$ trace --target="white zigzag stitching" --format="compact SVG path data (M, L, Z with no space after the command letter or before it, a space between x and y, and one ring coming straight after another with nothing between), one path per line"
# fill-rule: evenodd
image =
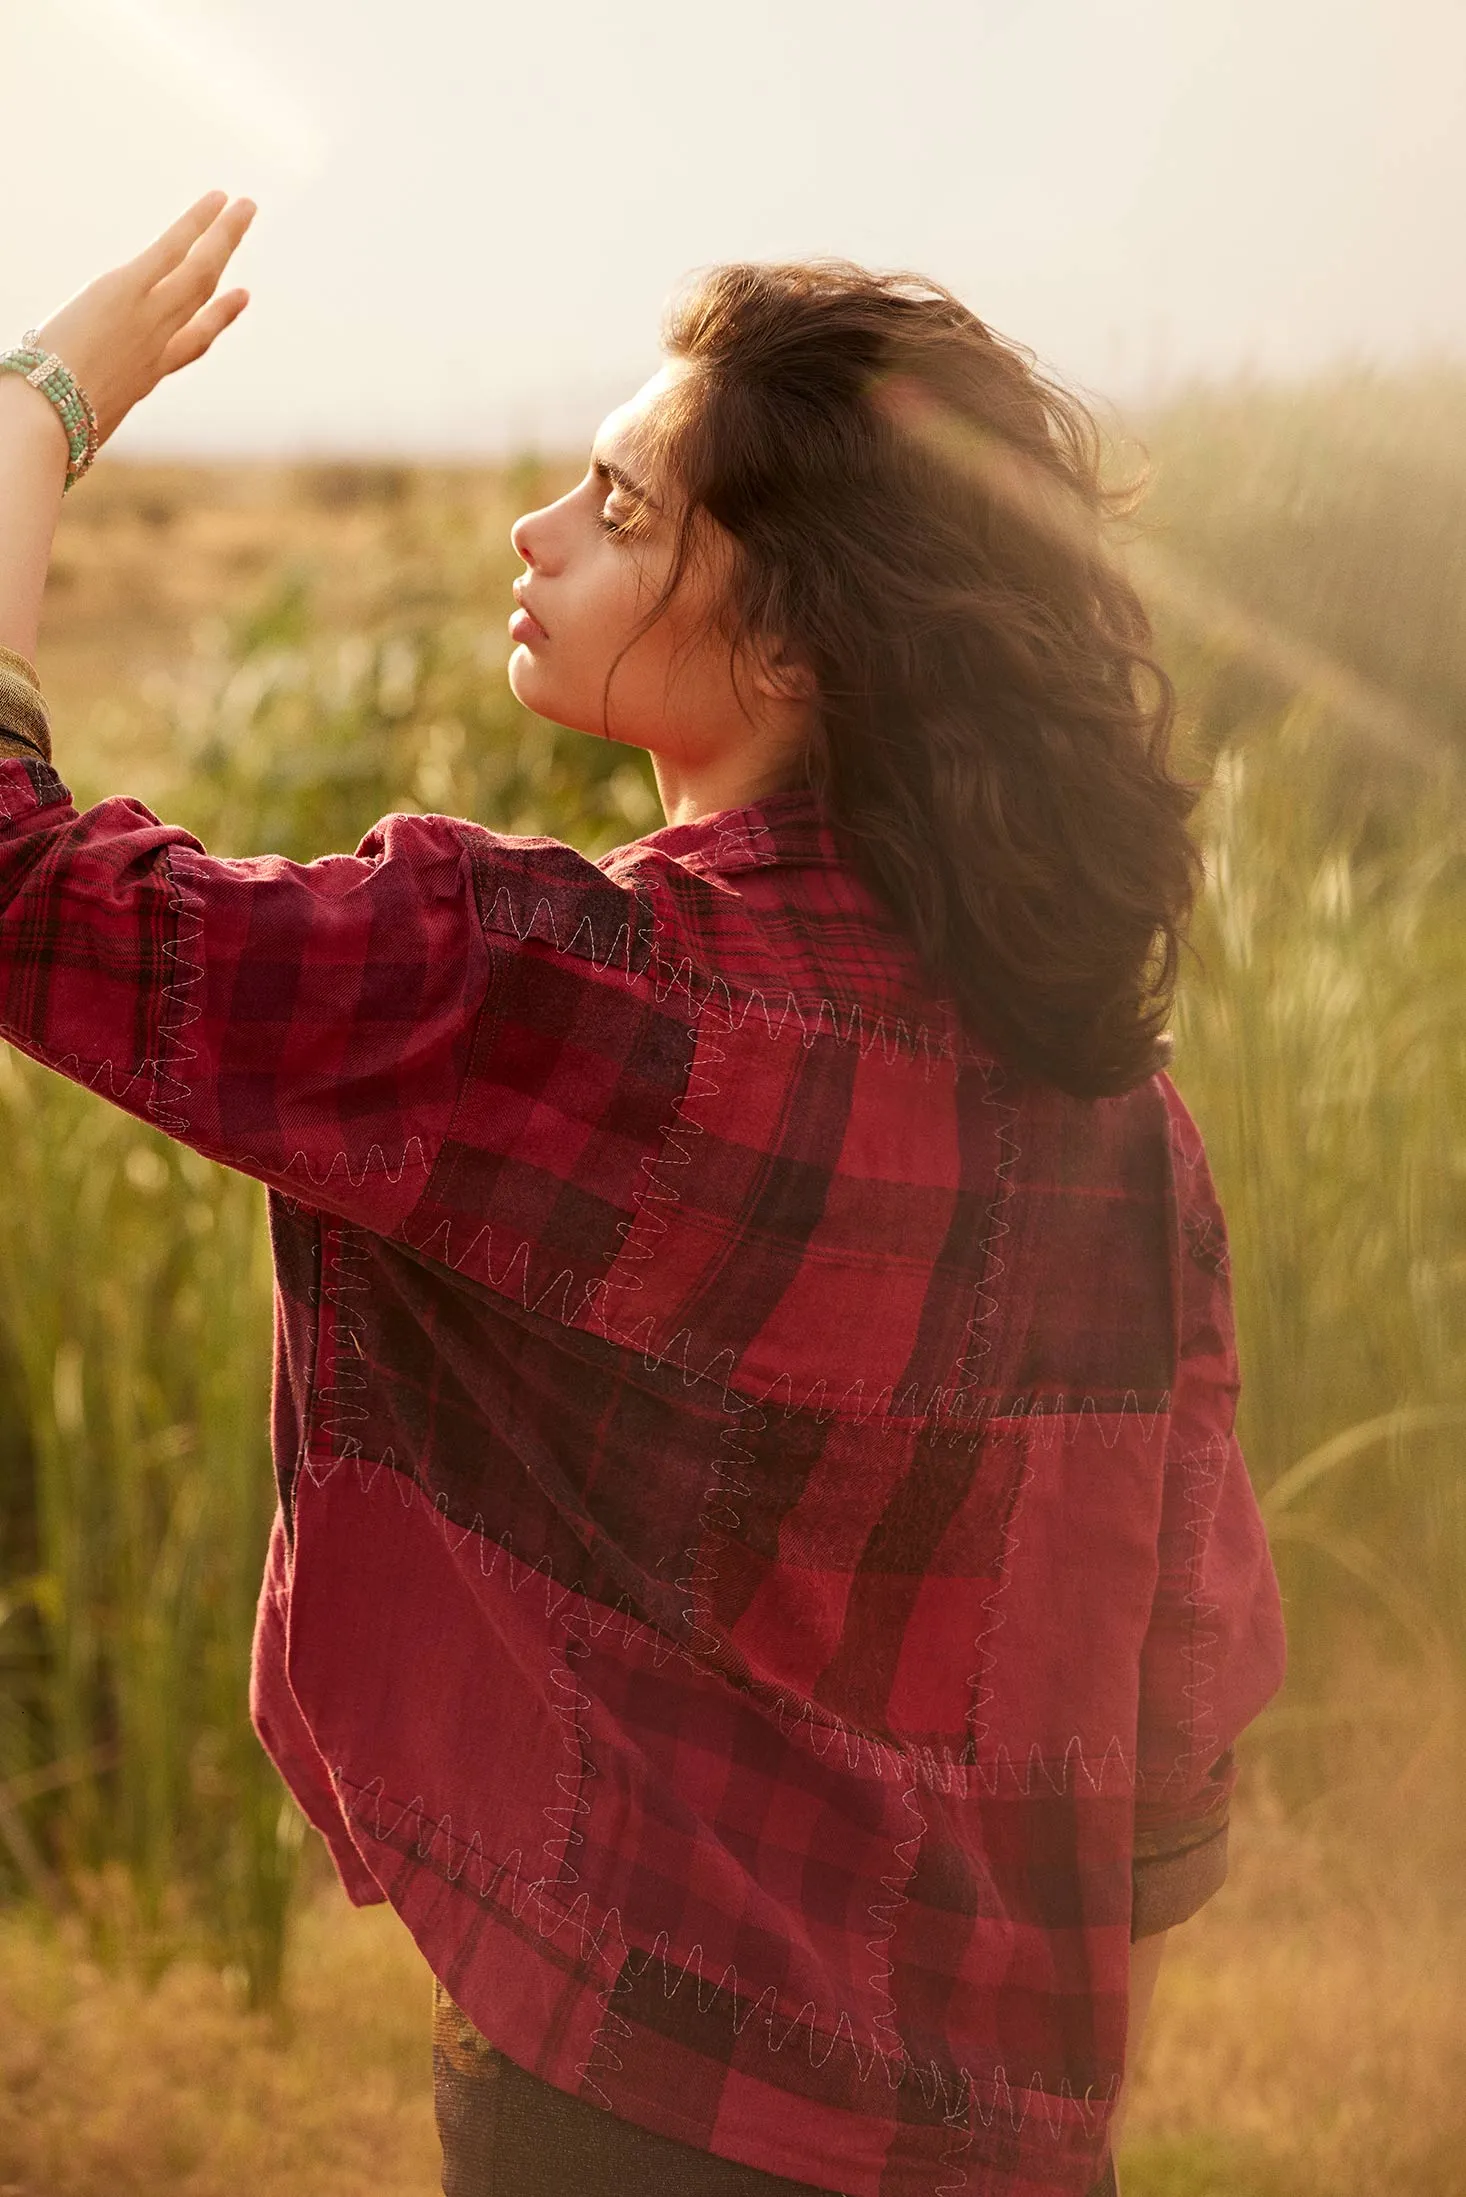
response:
M609 2004L631 1962L640 1974L660 1963L669 2000L690 1982L700 2011L709 2011L721 1996L738 2001L732 2023L739 2036L756 2015L762 2016L768 2050L781 2053L802 2033L811 2067L822 2067L841 2046L849 2052L862 2083L880 2073L893 2092L909 2079L917 2082L930 2110L941 2100L948 2121L970 2109L988 2129L1003 2112L1016 2134L1036 2114L1053 2140L1060 2140L1070 2117L1061 2110L1065 2101L1078 2107L1085 2127L1101 2118L1116 2093L1113 2082L1096 2100L1093 2084L1080 2096L1066 2076L1050 2090L1037 2070L1015 2090L1001 2064L985 2078L962 2066L955 2087L935 2061L920 2063L886 2048L874 2031L862 2038L847 2012L822 2025L817 2007L809 2000L792 2016L779 2013L775 1986L765 1986L755 1997L741 1993L737 1965L729 1963L710 1979L702 1944L694 1945L682 1962L671 1958L669 1933L659 1932L649 1950L635 1948L626 1936L619 1908L606 1909L597 1923L584 1892L565 1905L545 1877L528 1878L522 1848L490 1863L478 1832L465 1839L453 1831L451 1813L433 1818L421 1793L406 1803L388 1802L381 1776L357 1783L338 1765L332 1774L348 1817L374 1839L403 1849L404 1826L416 1823L410 1853L429 1864L441 1846L440 1875L485 1903L495 1899L520 1922L527 1916L546 1941L572 1933L580 1963L598 1965L607 1979L598 1998L604 2018L577 2073L609 2107L611 2101L594 2079L595 2070L616 2071L622 2065L609 2040L612 2034L629 2035L630 2027Z

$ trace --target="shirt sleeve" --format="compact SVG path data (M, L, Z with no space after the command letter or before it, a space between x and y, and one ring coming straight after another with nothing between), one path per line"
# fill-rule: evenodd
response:
M189 833L163 824L138 802L112 798L79 814L55 771L39 757L0 758L0 1035L45 1064L211 1157L378 1233L392 1233L421 1197L466 1077L477 1025L501 957L518 943L486 928L479 903L497 865L570 908L591 883L603 898L611 882L574 849L552 840L524 840L441 816L388 816L354 852L300 865L271 855L241 860L211 857Z
M1225 1223L1197 1128L1168 1079L1164 1079L1171 1122L1176 1225L1177 1361L1162 1498L1157 1585L1142 1652L1134 1843L1132 1939L1184 1921L1216 1891L1226 1876L1229 1810L1238 1772L1234 1742L1282 1685L1287 1656L1281 1595L1259 1508L1235 1430L1239 1379Z

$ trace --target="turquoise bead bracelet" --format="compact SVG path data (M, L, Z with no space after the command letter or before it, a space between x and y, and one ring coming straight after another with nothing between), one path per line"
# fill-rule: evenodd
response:
M26 330L22 345L0 354L0 372L17 371L52 402L59 414L68 437L68 467L63 493L86 472L97 452L100 437L95 413L88 399L58 355L39 346L37 329Z

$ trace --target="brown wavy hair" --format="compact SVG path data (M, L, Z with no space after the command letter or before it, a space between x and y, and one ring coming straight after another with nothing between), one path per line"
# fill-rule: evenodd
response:
M1089 410L935 281L827 261L725 264L702 274L668 311L665 352L690 364L657 414L655 461L684 492L673 570L653 617L671 599L707 514L734 539L734 577L725 616L734 658L744 637L777 638L815 676L819 727L802 765L846 852L912 941L931 981L955 1000L964 1021L1008 1063L1084 1098L1124 1091L1163 1065L1181 935L1199 883L1200 862L1186 825L1200 790L1168 769L1175 692L1153 656L1149 618L1109 547L1107 522L1135 498L1104 485L1101 435Z

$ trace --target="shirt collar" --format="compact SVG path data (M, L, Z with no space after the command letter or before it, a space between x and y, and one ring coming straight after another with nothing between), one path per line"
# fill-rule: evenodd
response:
M726 874L771 866L839 866L841 858L827 809L817 795L804 787L772 792L749 804L716 811L687 823L670 824L642 836L630 845L663 852L694 868Z

